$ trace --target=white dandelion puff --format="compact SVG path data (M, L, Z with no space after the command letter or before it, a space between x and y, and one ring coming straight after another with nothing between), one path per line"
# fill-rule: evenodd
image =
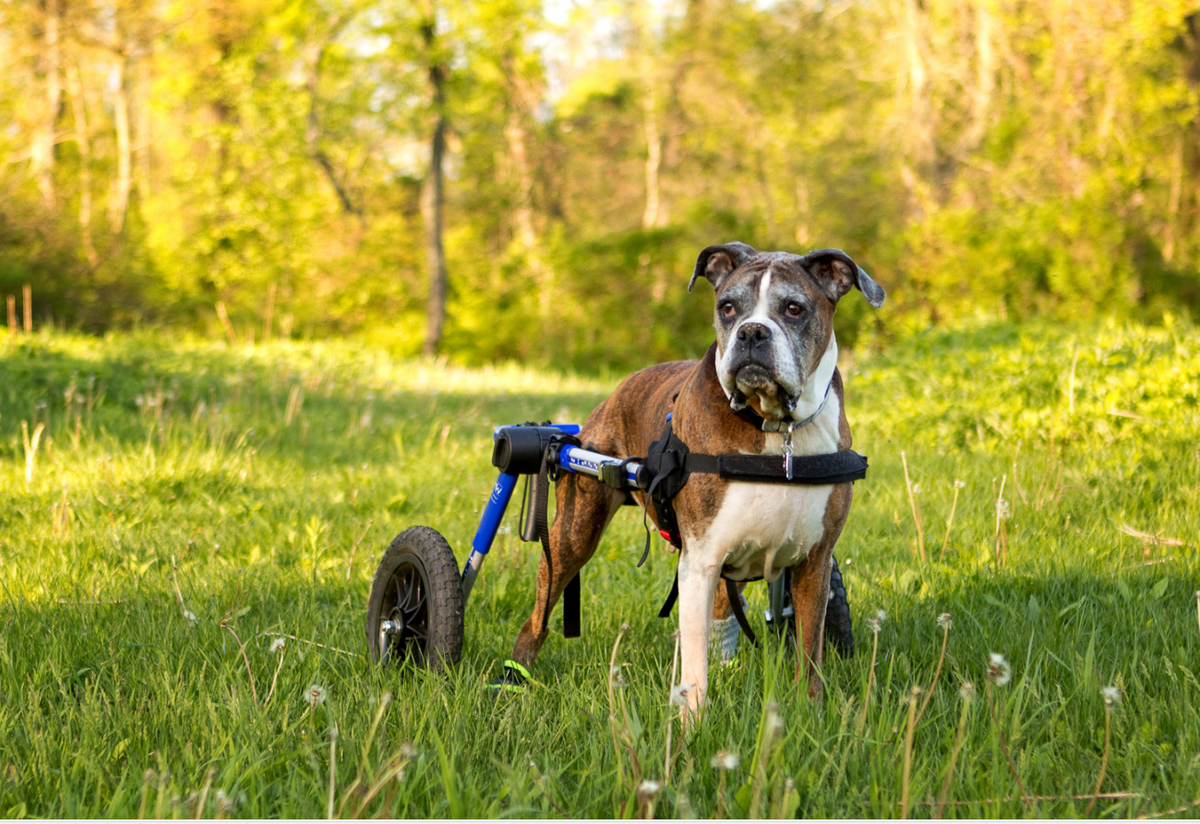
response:
M1008 501L1002 498L999 498L996 503L996 508L998 517L1003 520L1008 519L1010 512L1010 506Z
M1107 707L1111 707L1121 702L1121 694L1119 689L1114 686L1107 686L1101 689L1101 694L1103 698L1104 702Z
M314 708L325 701L326 697L326 689L318 685L314 684L308 687L304 693L305 700Z
M962 684L959 691L960 698L965 701L969 701L973 699L975 695L975 688L971 682L967 681Z
M654 781L649 779L645 779L640 783L638 792L640 796L656 796L662 790L663 786L662 782Z
M779 711L778 702L772 701L768 708L767 721L768 729L774 734L778 734L783 728L783 723Z
M988 678L999 687L1007 686L1011 682L1012 670L1010 665L1002 654L996 653L989 653Z
M959 479L955 479L953 483L952 488L957 489L961 489L965 487L965 482Z
M687 704L687 697L693 688L693 684L683 684L681 683L672 688L670 696L670 703L681 706Z
M736 769L739 764L739 756L735 753L723 749L711 758L711 766L715 769L729 771Z
M949 629L952 625L952 618L950 613L944 612L937 617L937 622L938 626L944 629Z
M286 640L281 637L273 640L269 647L269 652L273 654L282 651L286 645Z

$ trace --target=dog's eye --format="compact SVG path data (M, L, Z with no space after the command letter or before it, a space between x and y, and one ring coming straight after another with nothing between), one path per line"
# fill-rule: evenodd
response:
M720 304L719 310L722 317L726 318L730 318L734 317L736 313L736 309L733 303L729 301Z
M801 316L805 310L804 306L795 302L790 302L786 308L786 316L793 318L797 318Z

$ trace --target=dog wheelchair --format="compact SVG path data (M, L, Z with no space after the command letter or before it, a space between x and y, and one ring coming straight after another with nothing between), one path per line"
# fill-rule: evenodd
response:
M521 477L527 478L519 536L525 541L540 541L548 554L546 513L549 483L566 472L591 477L618 490L651 492L654 480L645 460L615 458L581 448L577 437L580 425L546 423L504 426L495 430L492 463L499 471L472 542L470 555L460 574L452 548L443 536L427 526L413 526L398 534L385 551L374 577L367 608L366 639L372 660L382 665L407 661L419 667L444 668L459 662L462 653L465 606ZM826 642L845 656L853 655L853 634L845 585L834 557L825 625ZM789 569L770 584L766 624L779 636L795 632ZM579 636L579 576L567 584L563 597L564 635ZM742 611L742 599L730 585L731 604L742 632L756 641ZM659 616L668 616L674 600L674 590ZM624 503L638 505L630 495ZM788 477L792 474L789 454Z

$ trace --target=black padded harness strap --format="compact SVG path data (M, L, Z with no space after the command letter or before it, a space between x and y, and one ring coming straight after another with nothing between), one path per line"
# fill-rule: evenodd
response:
M543 557L548 573L547 601L543 606L543 619L540 631L544 632L547 628L551 606L549 599L553 589L554 573L549 541L548 510L548 495L551 465L557 466L554 450L563 442L573 442L578 444L578 440L569 436L563 436L551 442L544 451L539 472L539 480L534 508L535 528L543 550ZM580 603L581 597L580 574L576 573L566 585L562 593L563 605L563 633L566 638L580 637L581 632L581 614Z
M724 578L726 590L732 610L741 630L755 647L759 647L759 642L753 630L749 624L743 608L741 596L734 581Z
M790 458L790 466L785 456L732 454L712 455L691 452L687 445L672 430L672 415L668 414L661 437L650 445L644 463L651 479L647 491L647 506L653 500L661 535L677 548L682 548L682 541L672 501L686 483L691 473L714 474L726 481L811 485L824 485L851 482L865 478L868 465L866 457L850 450L820 455L795 455ZM650 549L651 535L644 510L644 525L647 534L644 552L638 566L645 562Z

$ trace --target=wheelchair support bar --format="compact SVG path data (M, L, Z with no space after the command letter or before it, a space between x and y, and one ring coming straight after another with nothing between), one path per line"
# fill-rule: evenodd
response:
M577 435L581 427L574 424L540 426L532 425L499 427L494 434L493 465L501 470L490 494L472 543L472 550L462 572L461 586L464 606L484 561L492 545L521 474L538 474L543 451L555 435Z

